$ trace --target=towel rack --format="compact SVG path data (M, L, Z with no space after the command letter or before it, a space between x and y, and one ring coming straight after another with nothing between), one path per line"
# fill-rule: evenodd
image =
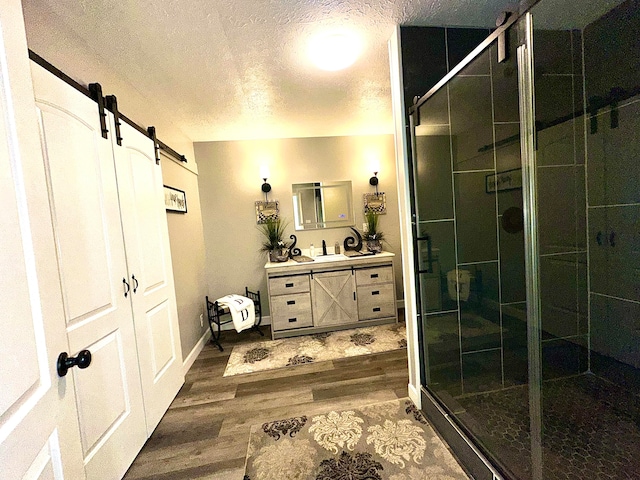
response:
M212 336L212 341L218 348L220 352L225 351L220 343L221 331L221 326L231 322L232 320L229 309L218 304L218 302L211 302L206 295L207 314L209 326ZM256 321L250 330L256 330L262 337L264 334L260 329L262 318L261 297L259 291L254 292L245 287L245 296L254 302ZM216 324L216 329L213 328ZM225 318L223 317L229 315Z

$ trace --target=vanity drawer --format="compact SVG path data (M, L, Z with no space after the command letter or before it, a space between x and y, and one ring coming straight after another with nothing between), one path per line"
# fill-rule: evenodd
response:
M396 308L394 294L394 284L390 284L365 286L357 288L358 300L358 316L360 320L367 320L371 319L392 317L396 316Z
M304 292L310 292L310 280L309 275L294 275L296 276L277 277L269 279L269 287L270 295L273 296Z
M369 285L393 282L393 270L392 266L384 266L380 267L359 269L356 270L356 285Z
M313 326L310 292L305 293L286 295L271 297L271 312L272 328L275 330L285 330Z

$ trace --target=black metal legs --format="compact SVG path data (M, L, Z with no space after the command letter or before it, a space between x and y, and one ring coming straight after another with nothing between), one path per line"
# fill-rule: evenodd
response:
M258 323L252 327L251 330L255 330L256 331L262 336L264 336L264 333L260 330L259 325L259 323Z
M221 327L219 322L215 322L211 321L211 317L209 320L209 325L212 335L212 341L218 348L220 352L224 351L223 347L222 346L219 341L221 336ZM217 326L217 335L214 330L213 326L214 322Z

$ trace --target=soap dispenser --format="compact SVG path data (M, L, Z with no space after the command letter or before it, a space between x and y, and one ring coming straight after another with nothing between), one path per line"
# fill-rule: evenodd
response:
M334 253L336 254L340 254L340 246L338 241L336 241L334 247Z

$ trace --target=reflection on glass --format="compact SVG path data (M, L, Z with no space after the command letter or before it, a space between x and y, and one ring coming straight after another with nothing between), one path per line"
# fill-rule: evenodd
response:
M496 192L487 192L487 176L492 176L492 172L466 172L455 175L456 223L458 246L458 259L460 263L491 261L497 260L497 237L496 224L497 220L496 203Z
M525 237L522 188L488 188L487 178L521 168L519 107L515 48L525 38L510 32L511 57L504 63L497 63L492 47L420 108L418 163L414 168L417 223L418 280L426 386L508 475L516 479L596 478L635 478L640 470L640 337L639 240L640 211L638 146L640 142L640 56L636 32L640 30L639 4L636 0L579 2L540 0L532 10L534 31L535 160L536 208L540 258L528 259L539 269L540 279L525 279L525 246L534 239ZM539 281L540 341L528 331L539 319L527 319L526 284ZM533 340L540 351L528 351ZM540 360L529 365L529 357Z
M451 271L455 271L455 238L453 221L443 221L426 223L419 226L418 249L419 269L421 285L422 312L448 311L457 309L456 296L450 294L447 284L447 276Z
M292 185L295 230L307 230L325 228L334 228L354 225L354 220L351 181L343 181L339 182L316 182L297 184Z
M419 221L423 221L453 218L453 195L451 183L451 160L450 139L447 128L438 127L422 126L417 129L415 140L415 151L416 163L414 167L416 188L415 193L416 207Z
M491 86L491 76L459 76L451 80L450 85L451 129L453 149L454 169L458 171L494 169L493 147L492 93Z
M635 477L640 470L640 428L635 420L640 413L636 395L640 388L640 350L630 345L639 345L640 333L629 326L639 314L637 280L631 277L640 265L630 243L619 241L636 231L640 220L638 177L640 172L636 158L640 120L629 106L637 99L631 91L640 84L640 59L635 32L640 28L640 14L637 2L593 2L589 9L569 7L567 2L543 0L533 9L537 140L538 219L540 244L541 362L542 384L536 386L541 392L542 478L583 478L606 476L613 479ZM557 22L558 9L564 9L564 22ZM589 455L577 457L575 453L586 447Z
M425 357L427 364L429 387L445 401L461 394L461 371L459 337L459 326L457 312L448 314L423 316L423 343L427 351Z

